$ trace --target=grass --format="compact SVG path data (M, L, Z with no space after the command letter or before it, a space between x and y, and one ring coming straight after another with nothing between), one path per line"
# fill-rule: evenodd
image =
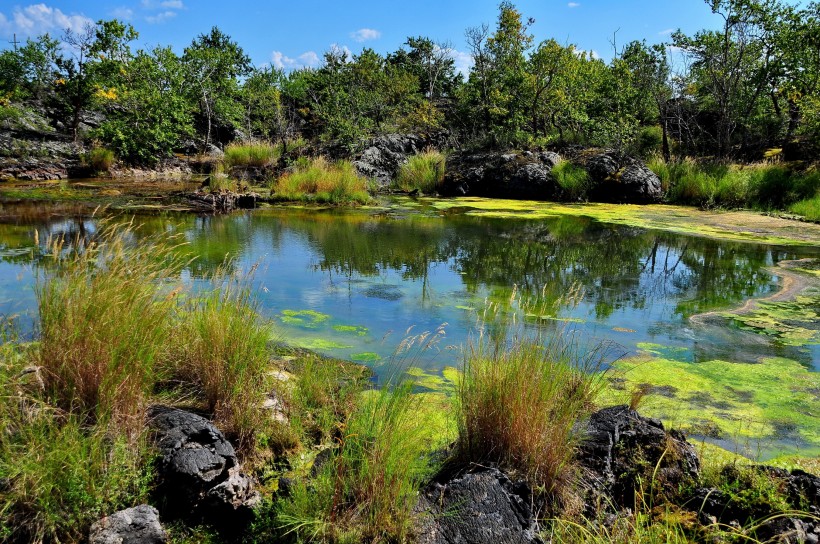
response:
M290 497L279 502L277 518L281 528L306 540L334 542L405 542L413 526L413 510L419 489L433 470L428 458L429 449L428 434L423 424L416 416L421 399L412 393L413 382L404 382L394 387L388 387L365 394L359 406L345 423L343 430L328 458L316 471L315 477L308 483L301 481L292 489Z
M82 161L95 172L108 172L115 161L115 156L113 151L105 148L93 148L82 156Z
M147 240L138 247L128 247L128 230L112 226L99 243L91 242L84 246L78 239L72 249L65 249L63 239L51 240L50 247L55 266L41 277L36 286L41 333L35 360L42 370L46 397L57 408L80 415L90 422L109 420L124 431L141 428L146 399L157 378L158 362L163 355L170 332L166 316L171 308L171 301L163 297L155 284L168 280L176 268L170 248Z
M820 193L817 196L799 201L793 204L789 207L789 211L798 215L800 215L811 221L820 222Z
M284 174L272 184L272 196L278 200L291 201L301 201L337 204L367 203L370 199L367 189L367 180L359 175L351 163L343 160L332 164L322 157L308 161L299 161L294 172Z
M396 185L403 191L408 192L417 191L427 194L435 193L444 179L446 156L440 152L433 150L428 150L419 154L409 157L408 161L400 167L396 179Z
M175 328L174 345L176 349L171 358L171 372L184 382L194 385L217 426L244 452L251 451L258 436L270 431L263 405L265 394L271 387L267 378L270 360L267 344L271 335L270 325L259 318L255 301L248 286L238 279L219 274L214 279L217 287L191 299L182 307L178 324Z
M802 199L810 199L820 191L820 172L809 170L800 172L781 165L757 164L744 166L715 163L702 163L689 158L667 163L655 155L646 164L658 175L669 202L707 207L717 206L758 208L763 209L783 209Z
M518 472L532 483L559 499L572 480L572 464L578 437L573 429L576 421L592 410L594 399L602 386L599 353L593 352L579 356L576 348L557 339L544 344L532 339L516 339L510 345L482 340L468 348L464 363L464 373L458 389L458 455L463 462L483 463L494 462Z
M278 161L281 155L281 147L269 142L261 141L254 142L236 142L228 144L225 148L223 162L228 169L235 167L262 167L270 165Z
M552 173L563 192L565 197L570 200L578 200L585 197L588 189L588 175L585 169L568 161L561 161L552 169Z

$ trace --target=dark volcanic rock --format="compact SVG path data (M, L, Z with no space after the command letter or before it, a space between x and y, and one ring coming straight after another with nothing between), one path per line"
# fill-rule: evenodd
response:
M256 207L257 201L262 197L256 193L236 193L228 191L222 191L218 193L213 193L199 191L185 195L186 201L201 211L215 213L228 213L237 209L252 209Z
M408 156L419 153L426 145L426 140L420 136L409 134L389 134L372 139L361 153L354 159L353 164L359 174L375 180L382 186L389 185L397 173L401 165L407 161Z
M612 151L608 151L589 157L586 161L586 168L591 182L590 199L597 201L624 203L648 203L660 201L663 195L660 179L645 164L638 160Z
M182 410L155 405L149 412L149 424L153 432L155 441L161 456L157 466L160 482L158 490L164 501L168 512L175 516L210 516L229 525L241 523L247 520L251 514L250 510L259 503L259 495L254 491L251 479L242 473L233 447L213 424L203 417Z
M559 196L560 191L551 173L552 168L560 159L557 154L548 152L536 154L530 152L516 153L489 152L485 153L457 153L449 156L441 192L447 196L462 196L466 195L499 198L548 200Z
M147 505L142 505L117 512L94 523L90 529L89 544L164 544L167 540L167 534L160 523L157 509Z
M486 468L469 473L441 482L433 483L424 490L418 507L423 513L423 521L418 533L418 541L422 544L493 544L499 543L512 544L539 543L538 526L530 506L532 492L525 484L512 482L505 474L494 468Z
M582 485L588 492L588 502L597 503L587 506L595 511L606 503L613 503L618 506L633 507L641 481L648 482L654 477L656 490L673 498L683 484L694 482L698 477L700 466L696 451L677 430L666 431L660 421L644 417L625 406L615 406L595 412L588 422L579 457L584 473Z

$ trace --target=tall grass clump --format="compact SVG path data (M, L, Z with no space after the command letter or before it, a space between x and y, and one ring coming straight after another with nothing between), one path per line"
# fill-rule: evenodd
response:
M83 163L95 172L108 172L113 165L115 158L114 152L112 150L105 148L94 148L83 155L82 159Z
M601 368L602 358L599 349L580 356L577 348L556 338L544 344L534 339L517 339L511 342L480 340L467 348L464 363L464 374L459 386L457 415L458 429L458 454L463 462L485 463L494 462L519 473L559 500L572 478L572 465L577 437L573 427L578 419L591 412L594 400L603 384Z
M417 191L424 193L434 193L444 180L446 157L440 151L428 150L419 154L411 156L406 163L401 166L397 174L396 183L399 189L406 192Z
M358 175L350 161L341 161L334 163L330 163L322 157L308 161L299 161L294 172L285 174L275 181L272 187L273 196L279 200L294 201L307 201L336 204L367 203L370 199L367 189L367 180Z
M268 430L263 404L267 390L266 381L270 358L267 347L271 334L270 325L261 319L257 312L257 304L249 288L242 280L217 274L214 280L217 284L214 289L190 298L182 307L173 338L174 350L170 371L185 383L193 385L207 410L212 415L216 425L239 445L240 450L247 452L254 445L258 435Z
M158 362L165 354L169 331L166 317L172 303L157 286L170 278L177 265L169 247L147 240L135 247L130 245L130 233L126 227L104 226L105 232L99 241L64 249L62 240L52 240L50 247L55 266L38 279L36 291L40 321L40 336L36 358L42 372L46 396L57 408L80 415L90 422L107 420L125 430L141 428L146 398L155 382Z
M585 197L588 189L589 181L587 171L582 167L575 165L568 161L561 161L551 170L558 184L561 188L566 198L573 200L578 200Z
M223 160L226 167L231 168L236 166L243 167L262 167L275 163L281 155L281 147L269 142L259 141L254 142L235 142L227 145L224 150L224 156Z
M322 464L310 485L303 482L295 486L290 496L279 503L278 519L284 531L296 532L301 538L336 542L401 542L406 540L413 525L413 508L421 485L432 472L428 454L429 434L417 416L421 399L413 394L411 381L366 393L360 404L344 425L342 434L328 459Z

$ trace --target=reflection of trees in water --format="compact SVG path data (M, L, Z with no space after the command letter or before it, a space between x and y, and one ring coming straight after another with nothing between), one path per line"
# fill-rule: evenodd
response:
M623 308L644 309L653 300L674 299L674 313L683 317L718 307L727 307L765 291L771 283L771 274L764 268L781 259L794 258L795 254L770 247L724 242L601 224L585 218L565 217L539 221L505 220L459 216L430 218L416 215L400 218L364 214L287 210L271 214L251 213L222 216L167 215L140 217L132 235L136 244L150 236L183 232L187 244L179 250L196 257L191 266L192 275L203 275L223 264L226 255L239 259L277 250L286 235L298 237L318 255L317 269L349 277L377 275L386 270L397 271L404 279L427 281L432 265L445 264L460 274L468 292L475 293L485 290L496 300L507 299L514 284L522 293L552 301L559 300L575 285L579 283L599 320ZM50 236L88 242L96 235L95 223L82 216L28 223L0 225L0 242L6 249L34 248L34 228L42 245ZM8 251L1 258L10 262L29 262L32 256Z

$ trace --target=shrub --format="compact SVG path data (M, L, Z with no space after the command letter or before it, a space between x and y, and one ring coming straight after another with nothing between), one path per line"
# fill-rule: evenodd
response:
M330 164L324 158L320 157L311 161L299 161L294 172L285 174L275 181L272 188L274 197L281 200L325 202L334 204L353 203L367 203L370 199L367 189L367 183L366 179L358 175L351 163L347 161L342 161Z
M278 160L281 155L281 148L269 142L263 142L254 142L232 143L227 145L224 151L224 162L227 168L231 168L236 166L243 167L262 167L272 164Z
M463 377L458 390L458 456L464 462L486 463L495 462L521 473L533 483L560 500L570 481L577 437L573 427L578 419L591 412L594 400L602 385L601 358L597 349L580 357L576 348L557 339L543 345L534 339L516 339L509 346L504 342L491 343L484 340L470 346L465 356Z
M95 172L108 172L113 164L115 159L114 152L105 148L93 148L83 156L83 162Z
M561 161L551 170L558 184L562 189L565 197L571 200L578 200L585 197L588 189L589 180L588 175L585 169L568 161Z
M639 129L634 144L639 155L644 156L660 152L663 141L663 134L662 127L658 126L646 126Z
M271 336L270 325L259 318L250 289L237 279L216 277L216 289L191 298L181 309L173 341L175 349L169 371L185 382L194 385L217 426L237 443L243 452L249 451L256 441L257 436L268 431L263 405L268 388L266 382L269 360L267 344Z
M429 150L410 157L408 161L400 167L396 180L396 185L402 190L408 192L417 190L423 193L434 193L443 181L445 170L445 156L437 151Z

